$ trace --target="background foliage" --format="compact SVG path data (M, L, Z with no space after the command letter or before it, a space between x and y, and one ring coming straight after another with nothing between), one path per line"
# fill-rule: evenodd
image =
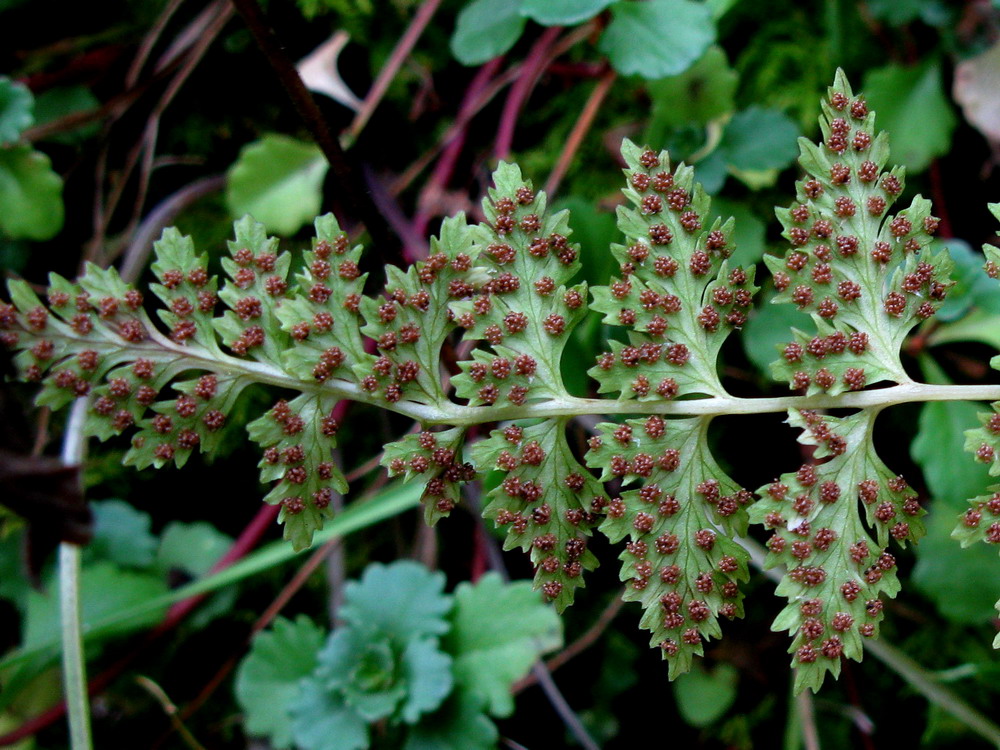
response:
M985 0L810 0L598 0L579 2L519 0L303 0L264 7L292 61L319 54L325 75L302 72L332 133L341 135L351 176L328 164L243 22L226 3L115 2L80 8L0 0L0 266L6 274L40 284L51 270L72 278L84 259L143 276L151 243L169 223L194 236L215 271L222 265L232 220L249 211L290 249L304 247L313 215L330 209L353 221L372 215L363 270L422 257L441 217L464 210L474 217L496 159L511 158L562 207L572 207L582 269L572 282L607 283L616 266L606 247L617 240L613 208L621 203L618 147L625 136L692 164L718 215L736 216L739 265L785 252L773 205L787 205L794 191L796 136L818 137L819 98L840 65L891 133L893 160L907 166L906 204L917 192L931 198L959 281L938 317L905 342L905 369L928 382L996 382L985 363L1000 343L1000 292L982 273L978 247L996 234L986 203L1000 194L995 168L1000 135L1000 6ZM359 748L367 732L388 746L442 747L428 715L457 722L466 748L509 740L534 748L574 742L531 676L516 683L516 706L506 694L529 664L502 672L466 655L479 637L501 646L476 600L522 596L482 573L503 563L515 579L531 577L523 555L500 556L492 530L463 510L428 532L408 497L379 493L386 477L366 462L411 427L406 421L355 406L338 439L351 502L367 494L396 503L387 523L360 520L346 540L309 559L249 546L279 533L259 509L256 455L245 446L243 423L270 403L264 393L248 389L209 460L194 459L184 472L122 469L127 445L108 443L89 457L82 476L95 518L84 570L85 618L105 625L89 650L91 673L104 681L94 712L98 747L247 747L247 735L270 735L273 746L323 747L309 735L309 705L350 716ZM767 579L756 573L748 584L751 606L690 672L673 683L637 628L637 608L618 609L618 573L609 564L591 574L565 619L567 649L555 655L555 678L582 724L603 747L627 747L646 732L640 716L654 715L688 746L798 747L813 727L826 747L872 746L880 742L972 747L978 736L873 659L850 665L808 705L790 699L785 636L768 630L780 606ZM965 430L978 424L972 404L940 403L890 409L876 428L886 463L908 476L927 511L927 538L898 556L904 593L888 604L881 637L985 712L997 702L994 603L1000 559L983 544L964 549L950 535L957 514L990 484L986 470L961 457ZM0 731L16 731L57 702L57 675L49 645L58 627L45 529L74 517L55 487L41 513L1 511L0 584L4 647L12 650L0 665ZM357 599L382 563L413 556L445 575L422 573L440 606L435 628L363 634ZM722 345L722 382L738 396L787 394L767 367L789 324L808 331L810 321L788 305L766 305L775 290L767 283L743 335ZM718 419L709 437L725 471L750 487L763 486L803 458L780 416ZM61 419L30 411L30 391L11 385L3 391L3 455L57 453ZM362 638L377 672L351 703L349 685L324 683L323 670L352 638ZM262 719L251 696L254 671L289 690L288 679L306 679L297 710ZM415 19L431 17L368 119L354 112ZM225 555L248 562L196 609L184 610L181 585L206 573ZM606 347L607 330L594 314L575 328L563 361L591 363ZM413 657L438 684L396 693L395 673ZM535 614L544 643L508 646L518 657L558 646L546 614ZM57 721L20 747L61 747L66 733ZM596 388L580 367L566 366L562 378L575 395ZM267 649L290 649L297 655L281 674L267 673ZM460 689L473 682L489 686L486 695Z

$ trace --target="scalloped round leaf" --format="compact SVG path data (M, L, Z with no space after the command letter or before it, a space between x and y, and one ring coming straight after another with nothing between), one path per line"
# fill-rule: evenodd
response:
M955 456L961 454L965 441L965 431L977 422L978 407L969 402L930 402L921 407L917 433L910 447L911 456L921 468L931 496L937 502L944 502L949 509L956 512L964 508L967 499L982 494L992 482L987 468L980 464L970 466L967 461L955 461Z
M544 26L568 26L577 24L594 17L619 0L522 0L521 14Z
M441 635L450 629L446 617L452 606L451 598L444 594L445 578L443 573L430 571L425 567L413 561L398 561L389 565L373 564L368 566L360 580L351 582L346 587L344 604L339 615L342 619L356 627L369 627L401 644L405 644L412 638L428 635Z
M403 721L408 724L417 724L422 716L438 708L449 694L454 684L452 669L452 657L441 651L436 638L411 639L401 657L402 679L408 690L398 712Z
M125 570L107 560L83 567L81 578L82 623L85 630L111 615L157 598L167 593L167 584L160 575ZM60 620L59 599L54 581L49 581L44 593L35 590L29 591L23 627L23 648L59 642ZM147 612L141 616L100 629L101 640L119 636L148 627L158 622L163 614L162 610Z
M952 622L971 625L984 625L997 617L994 605L1000 573L1000 560L996 545L960 543L955 537L972 530L966 527L963 515L956 530L954 515L944 508L935 508L927 523L927 536L915 549L917 560L912 572L913 583L936 607L941 614ZM980 507L983 528L988 529L990 520L1000 520L979 503L974 503L974 507ZM981 502L990 496L976 498Z
M511 715L514 705L510 691L512 684L525 675L540 655L560 647L562 643L562 622L553 609L542 604L528 582L504 583L496 573L489 573L473 584L463 582L455 590L455 609L452 614L452 629L444 639L444 647L454 658L454 672L457 686L462 694L476 694L477 704L481 701L488 713L501 717Z
M318 146L278 134L270 134L243 148L238 159L227 173L226 199L230 212L235 219L249 213L269 230L284 235L293 235L320 212L322 197L322 187L329 165Z
M291 704L292 726L292 736L297 750L364 750L369 747L369 735L368 724L343 699L339 694L330 691L318 680L308 677L299 682L298 694Z
M721 719L736 700L739 675L738 670L730 664L720 663L713 670L695 669L678 677L672 684L674 695L680 714L689 725L704 728Z
M465 66L479 65L508 51L519 40L525 25L525 18L521 12L520 3L507 0L474 0L460 11L450 43L450 48L455 58Z
M33 113L34 99L30 91L25 85L15 81L6 76L0 76L0 147L16 142L23 131L32 126L34 119Z
M304 615L299 615L294 622L280 617L275 620L271 627L258 634L252 642L249 653L242 659L236 673L234 684L235 696L244 714L247 733L256 736L266 736L275 750L285 750L292 747L292 721L290 710L299 697L299 683L312 674L318 664L317 655L325 637L324 631Z
M110 560L119 565L136 568L146 568L151 566L155 560L158 541L151 531L151 519L148 513L140 511L130 504L121 500L91 502L90 506L94 513L94 534L93 539L86 549L87 554Z
M63 182L60 176L52 170L49 157L25 144L18 144L8 148L0 148L0 230L12 238L40 241L51 239L62 229L64 219Z
M725 51L721 47L713 45L689 68L681 74L652 81L647 85L652 104L652 112L645 138L652 143L662 143L665 139L668 129L694 123L703 124L732 112L734 105L734 96L738 81L738 74L729 65Z
M598 45L600 51L607 56L615 70L625 75L639 75L650 80L681 74L698 60L715 40L716 31L710 8L706 4L684 0L650 0L646 2L619 2L612 7L612 20L602 35Z
M798 152L797 140L800 132L795 122L779 110L753 107L735 114L727 125L718 147L729 167L737 171L754 172L775 169L783 169L793 162Z
M409 730L402 750L495 750L498 737L497 727L482 711L479 696L465 691L456 691L439 710L423 719Z

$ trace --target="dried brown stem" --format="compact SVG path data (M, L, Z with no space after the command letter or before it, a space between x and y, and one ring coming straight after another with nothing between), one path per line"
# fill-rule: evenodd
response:
M583 140L590 129L601 105L609 92L616 78L616 73L609 68L600 79L588 98L568 137L557 162L545 184L545 190L550 198L555 195L562 180L569 168Z
M397 43L388 60L380 71L348 130L346 135L353 142L362 131L407 57L440 6L441 0L425 0L418 9L406 31Z

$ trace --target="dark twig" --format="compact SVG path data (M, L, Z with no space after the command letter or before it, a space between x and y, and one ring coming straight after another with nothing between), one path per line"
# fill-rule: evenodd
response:
M345 201L348 212L362 221L373 239L373 249L384 254L387 248L395 244L391 241L384 221L364 187L363 182L351 167L339 143L332 133L316 102L306 87L272 27L268 22L256 0L232 0L233 4L243 19L259 47L267 59L296 110L325 156L336 179L340 185L339 195Z
M407 29L397 43L387 62L383 66L349 128L347 134L349 140L354 141L365 127L372 114L377 107L398 71L440 6L441 0L424 0L411 21Z
M185 0L170 0L161 12L151 28L145 35L130 66L125 78L126 88L132 88L138 83L142 70L170 20Z
M162 56L156 71L178 68L149 118L140 140L134 145L114 186L105 200L104 187L108 149L106 143L98 160L96 173L97 187L95 192L94 233L85 252L85 259L103 262L101 255L109 225L130 181L130 177L136 165L142 163L142 169L130 224L130 230L138 222L148 183L160 117L193 71L215 38L232 16L232 11L224 0L219 0L204 9L181 34L195 42L190 48L186 45L174 46L175 54ZM114 113L108 127L123 113L123 109Z

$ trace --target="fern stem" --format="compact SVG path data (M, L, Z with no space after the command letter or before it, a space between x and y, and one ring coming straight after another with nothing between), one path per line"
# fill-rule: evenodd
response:
M85 661L83 653L83 645L80 600L80 564L81 550L78 545L68 542L62 542L59 547L59 580L64 693L67 706L70 735L70 747L74 750L88 750L92 747ZM86 399L79 399L73 404L62 447L62 462L67 465L78 465L82 459L84 451L83 425L86 413Z
M165 350L177 357L172 365L178 372L187 369L242 375L256 382L306 393L319 394L378 406L412 418L426 425L470 426L506 420L593 415L622 415L707 416L742 415L785 412L791 409L880 408L904 403L934 401L1000 401L1000 385L955 385L927 384L910 381L894 386L832 395L788 396L753 398L722 396L671 401L639 401L632 399L579 398L567 395L533 402L525 405L467 406L447 401L429 404L404 401L391 403L364 391L356 384L340 380L332 380L321 383L308 383L287 373L270 363L241 359L200 347L177 344L148 325L149 341L129 348L138 356L162 357ZM101 344L87 340L87 346L107 351L118 350L119 345L111 341ZM65 337L78 344L85 340L65 333Z

